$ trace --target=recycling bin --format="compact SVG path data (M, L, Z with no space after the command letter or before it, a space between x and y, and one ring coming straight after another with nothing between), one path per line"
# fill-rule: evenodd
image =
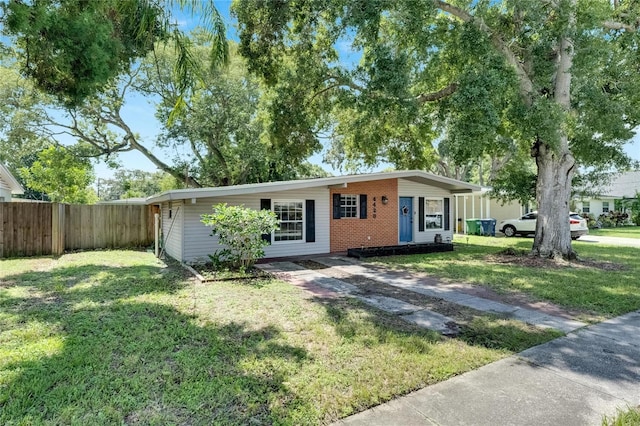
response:
M481 234L483 235L487 235L494 236L495 238L495 233L497 220L492 218L488 218L490 219L483 219L479 220L479 221L481 225Z
M471 218L473 219L466 219L467 233L468 234L476 235L480 235L482 231L482 227L481 220L476 218Z

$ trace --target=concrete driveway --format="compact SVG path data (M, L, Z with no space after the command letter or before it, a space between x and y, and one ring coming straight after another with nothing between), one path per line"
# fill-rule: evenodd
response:
M627 238L619 237L597 236L593 235L586 235L579 238L578 241L582 242L599 243L597 244L616 246L635 247L640 248L640 239Z

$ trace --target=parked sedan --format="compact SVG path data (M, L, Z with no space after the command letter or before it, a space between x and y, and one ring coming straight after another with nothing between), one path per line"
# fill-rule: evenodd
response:
M517 219L512 219L501 221L498 229L508 237L512 237L518 235L531 235L535 234L536 223L538 213L535 211L527 214ZM578 214L571 211L569 219L572 240L578 239L580 236L589 234L588 233L587 221Z

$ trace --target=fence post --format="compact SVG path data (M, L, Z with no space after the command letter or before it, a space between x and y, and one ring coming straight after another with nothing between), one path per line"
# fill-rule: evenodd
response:
M64 204L53 203L52 208L52 255L59 256L63 254L65 249L65 208Z

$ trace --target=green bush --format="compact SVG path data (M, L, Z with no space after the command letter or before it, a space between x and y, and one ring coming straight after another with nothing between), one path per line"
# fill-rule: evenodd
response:
M600 227L607 228L623 226L628 222L629 216L627 213L618 211L609 211L611 212L601 214L598 218L597 222Z
M581 213L580 215L585 219L587 220L587 224L588 228L596 228L600 227L594 215L589 213Z
M232 269L245 270L253 265L256 261L264 256L264 247L270 243L261 237L265 234L271 234L278 226L277 216L272 212L267 210L258 211L242 206L229 206L225 203L213 205L213 214L201 214L201 222L213 228L211 235L218 237L219 244L224 247L209 256L216 268L225 267Z

